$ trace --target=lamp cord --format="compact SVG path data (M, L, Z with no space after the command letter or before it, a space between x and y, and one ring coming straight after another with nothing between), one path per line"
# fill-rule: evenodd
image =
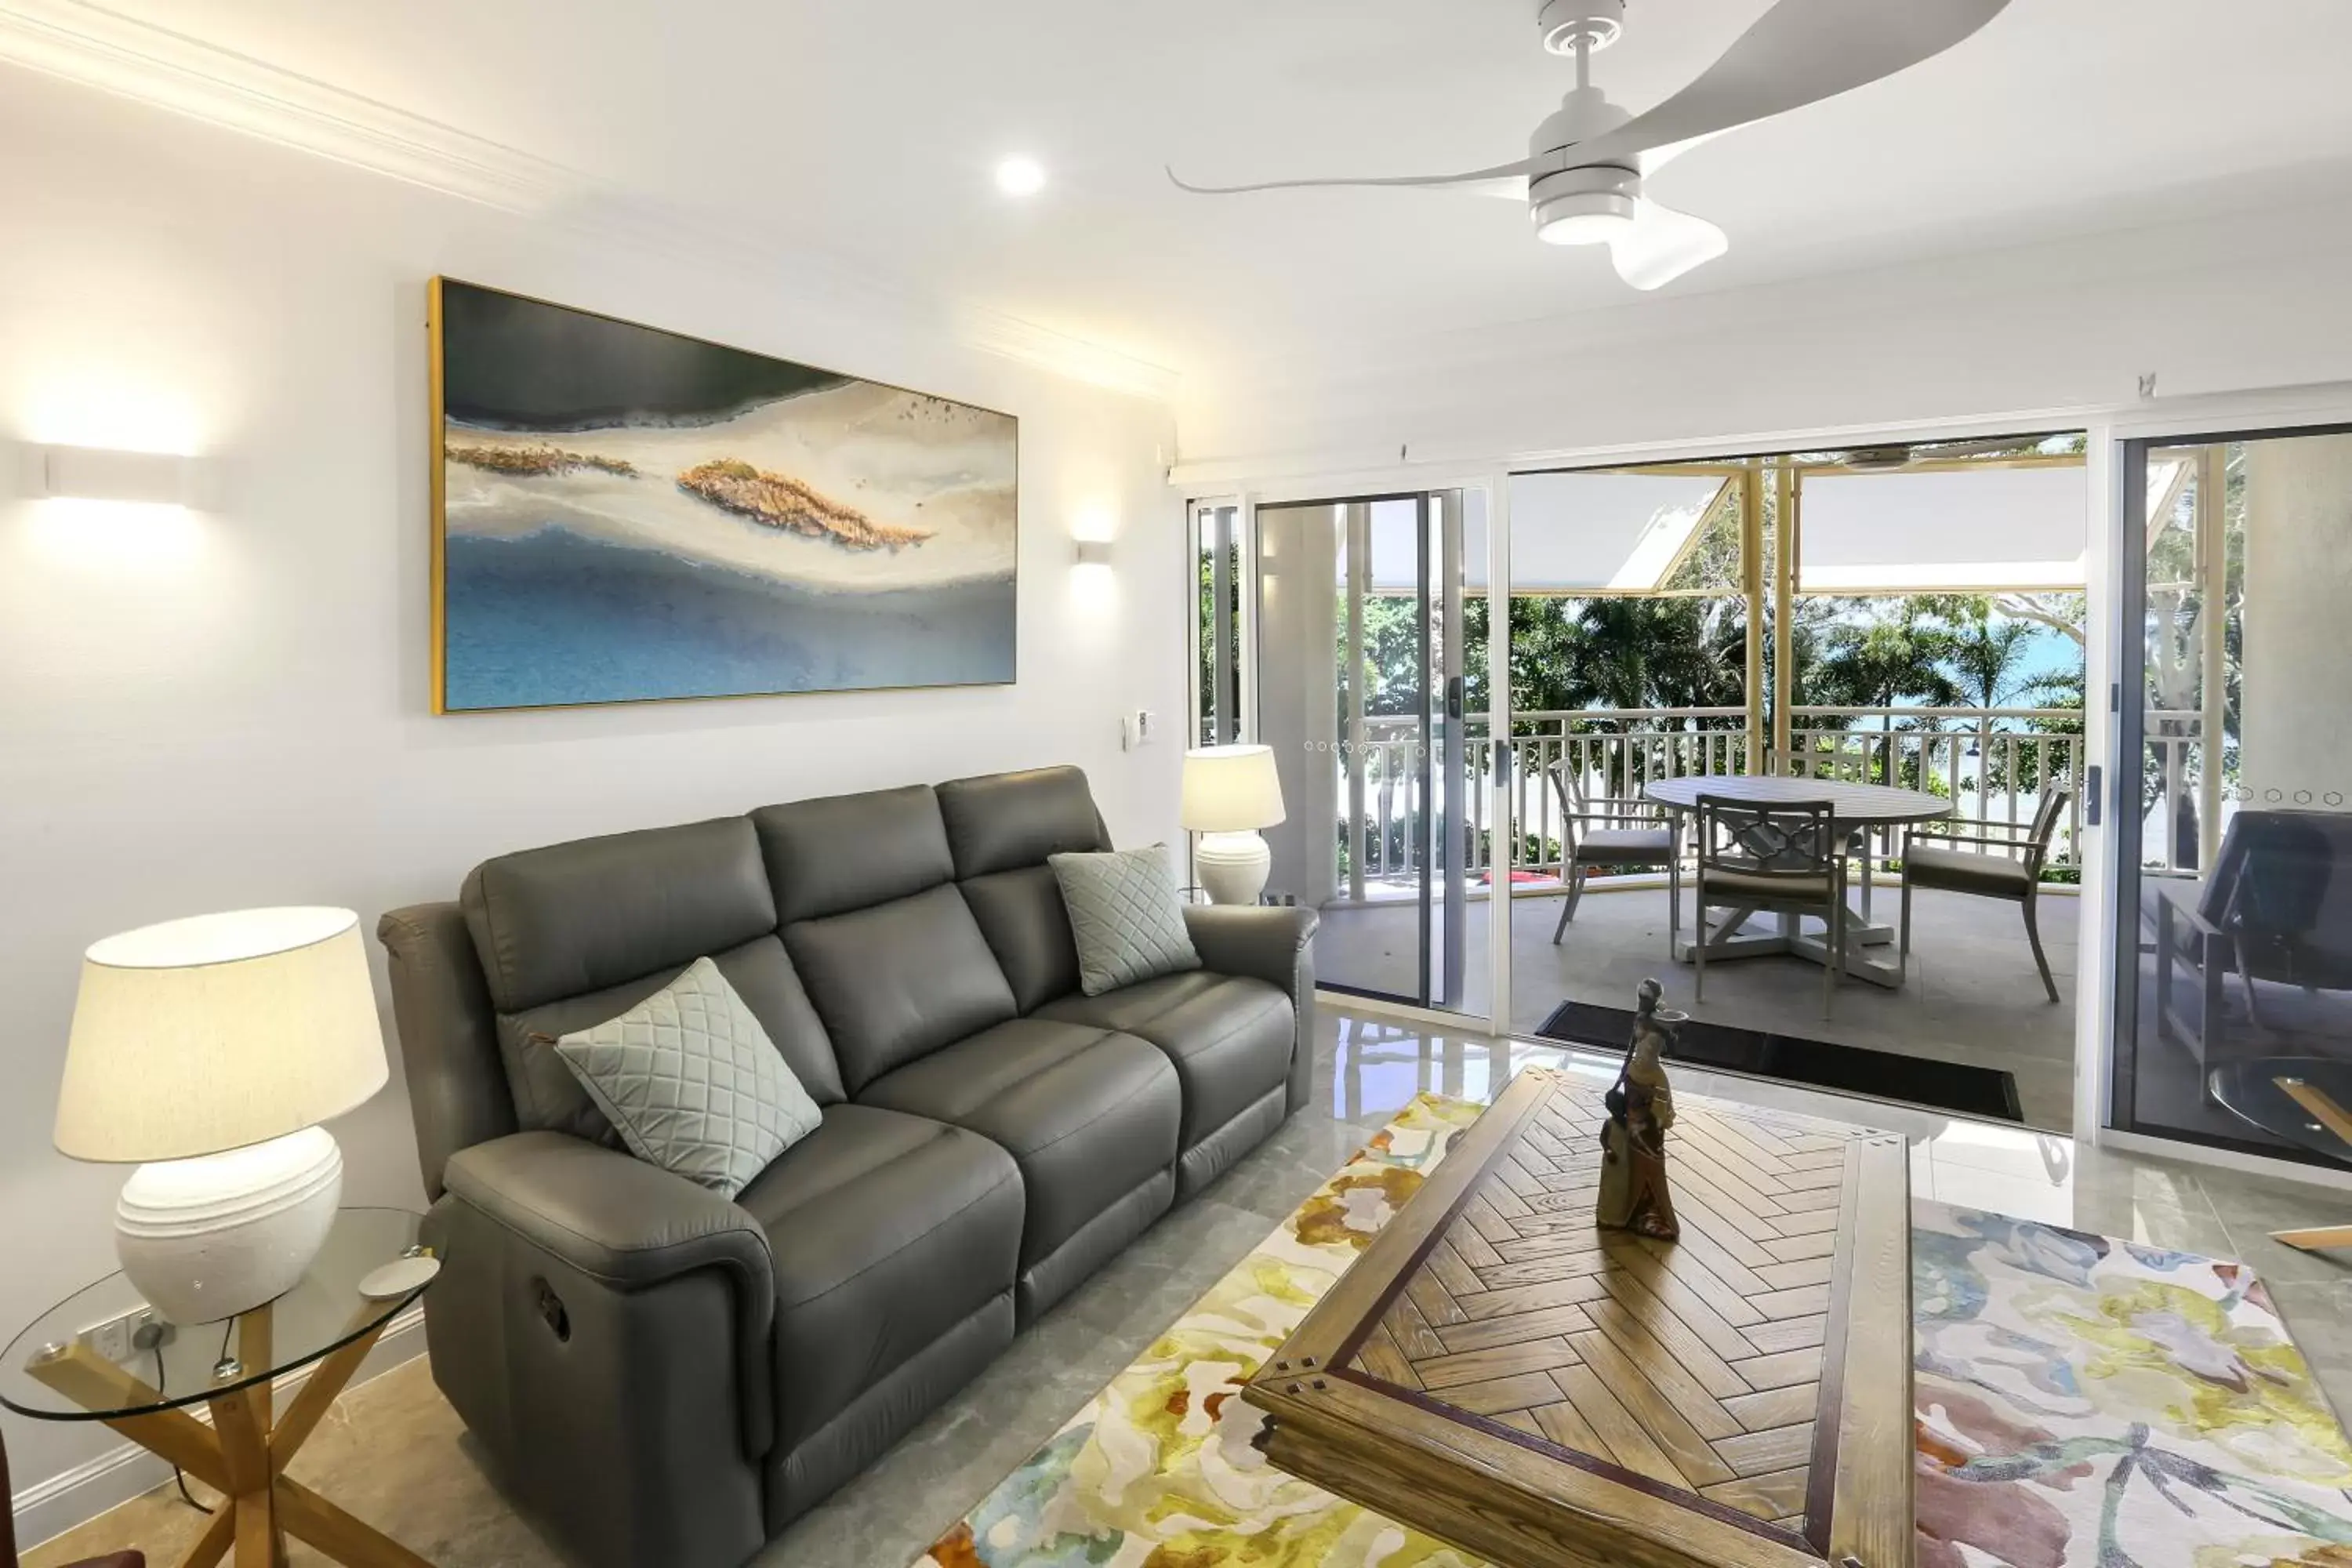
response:
M205 1505L194 1498L187 1486L184 1472L174 1462L172 1467L175 1485L181 1499L188 1507L208 1516L215 1513L214 1508ZM162 1351L162 1342L160 1339L149 1346L156 1367L156 1387L159 1394L166 1394L167 1372ZM216 1361L226 1357L235 1323L233 1317L225 1325L222 1345Z

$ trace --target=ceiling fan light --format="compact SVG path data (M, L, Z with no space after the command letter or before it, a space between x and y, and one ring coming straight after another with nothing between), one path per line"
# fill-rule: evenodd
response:
M1531 189L1531 216L1539 238L1551 245L1572 246L1609 243L1630 230L1637 218L1639 182L1629 172L1614 170L1579 170L1545 177Z
M1611 243L1632 227L1633 220L1630 215L1611 211L1564 214L1549 219L1538 218L1538 237L1546 243L1565 247L1589 246Z

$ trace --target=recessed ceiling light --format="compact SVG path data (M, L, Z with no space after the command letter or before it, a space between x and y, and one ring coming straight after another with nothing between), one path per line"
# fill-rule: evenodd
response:
M1025 197L1037 194L1046 184L1045 169L1034 159L1016 156L1005 159L996 167L995 179L999 189L1005 195L1016 197Z

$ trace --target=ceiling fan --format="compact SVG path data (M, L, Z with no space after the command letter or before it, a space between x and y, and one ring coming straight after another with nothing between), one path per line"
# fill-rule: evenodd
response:
M2003 10L2010 0L1780 0L1695 81L1637 118L1612 102L1591 82L1591 56L1618 40L1624 27L1625 0L1542 0L1538 19L1545 49L1576 61L1577 85L1532 136L1528 158L1456 174L1285 180L1215 187L1169 177L1185 191L1209 195L1332 186L1464 187L1527 200L1539 238L1561 246L1608 244L1620 276L1635 289L1654 289L1727 251L1729 241L1721 227L1647 198L1643 182L1673 158L1716 135L1863 87L1937 56L1973 36Z

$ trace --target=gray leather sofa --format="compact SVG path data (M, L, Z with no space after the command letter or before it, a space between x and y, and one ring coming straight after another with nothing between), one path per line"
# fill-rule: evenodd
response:
M441 1278L425 1300L432 1372L512 1494L586 1563L690 1568L735 1564L871 1461L1079 1282L1276 1128L1308 1093L1312 915L1288 910L1195 907L1185 913L1206 968L1087 998L1048 854L1109 847L1082 773L1061 768L768 806L744 816L613 836L505 856L475 869L457 901L394 910L381 921ZM707 953L749 1005L824 1112L823 1124L730 1200L632 1156L541 1037L617 1016Z

